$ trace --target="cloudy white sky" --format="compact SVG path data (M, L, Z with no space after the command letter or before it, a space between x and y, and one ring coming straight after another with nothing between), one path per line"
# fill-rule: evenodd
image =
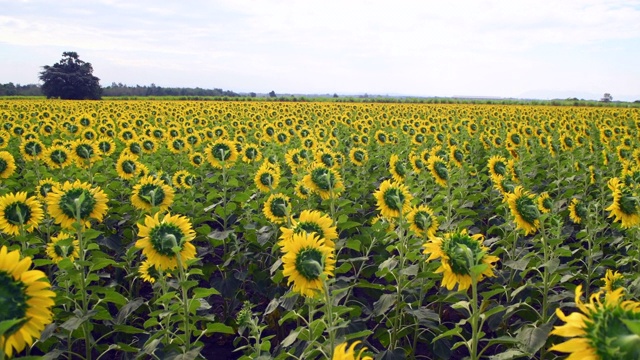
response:
M383 1L371 0L275 1L226 0L214 1L112 0L88 1L0 0L0 83L37 83L40 67L58 62L63 51L76 51L84 61L91 62L103 86L116 82L132 85L220 88L238 92L344 94L360 93L429 96L474 96L548 98L560 97L599 98L607 91L617 100L640 100L640 0L551 0Z

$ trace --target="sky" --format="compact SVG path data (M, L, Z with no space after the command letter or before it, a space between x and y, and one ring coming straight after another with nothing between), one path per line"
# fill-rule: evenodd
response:
M65 51L76 51L82 60L91 63L102 87L115 83L177 87L219 88L244 93L248 92L286 94L363 94L429 96L509 97L547 99L573 97L596 100L609 92L615 100L640 100L640 0L475 0L457 1L355 0L291 1L212 0L208 1L120 0L74 1L0 0L0 83L37 84L42 66L57 63Z

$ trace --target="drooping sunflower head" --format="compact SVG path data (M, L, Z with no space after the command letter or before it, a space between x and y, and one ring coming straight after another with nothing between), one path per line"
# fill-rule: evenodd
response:
M352 163L356 166L363 166L368 160L368 154L366 150L362 148L359 148L355 147L357 148L352 148L349 153L349 158Z
M280 172L278 167L271 166L267 161L258 169L254 178L254 182L257 188L261 191L267 193L271 191L277 187L280 181Z
M462 167L465 158L465 154L464 153L458 146L454 145L455 146L451 146L449 152L450 158L453 164L457 167Z
M308 174L302 179L306 187L318 194L321 198L326 199L337 196L345 189L340 175L337 171L320 163L314 163Z
M477 265L483 266L478 274L477 282L479 282L486 277L494 277L493 269L499 258L488 254L487 249L482 243L484 238L481 234L469 235L466 230L448 233L442 238L432 238L429 242L425 243L423 253L429 255L428 261L440 259L441 265L435 272L443 274L442 286L451 291L458 284L458 290L463 291L469 288L472 283L472 268Z
M0 304L2 308L0 315L0 322L23 319L0 335L0 344L4 353L10 358L16 353L21 352L26 346L30 346L39 337L45 326L52 322L53 316L51 309L54 305L55 293L50 290L51 286L47 277L41 270L28 270L32 263L31 258L27 257L20 260L20 252L17 250L9 252L6 246L1 246L0 251Z
M413 198L409 190L404 184L389 180L385 180L379 187L379 189L373 194L377 201L377 208L384 217L388 219L394 219L399 217L404 214L408 213L411 209L411 205L410 203Z
M65 168L73 164L76 158L65 146L61 145L54 145L44 150L43 158L44 162L52 169L60 169Z
M163 181L152 176L146 176L139 181L133 188L131 199L132 204L137 208L144 211L150 210L154 207L159 207L159 211L166 211L173 202L174 194L174 189L167 185Z
M33 161L39 159L42 155L45 149L45 147L42 142L36 139L32 139L28 140L24 139L20 145L20 152L23 156L26 161Z
M403 162L399 160L399 156L397 154L393 154L390 158L389 163L389 170L394 180L398 182L403 182L405 179L407 174L407 170L406 166Z
M264 203L263 212L267 219L272 222L277 224L284 223L290 215L291 211L291 205L289 197L283 194L276 193L270 195L266 202Z
M517 228L524 230L526 236L527 235L535 233L540 226L539 216L540 218L540 212L535 201L534 202L535 196L531 194L521 186L517 186L514 190L514 192L507 195L507 201L512 214L514 217Z
M293 283L293 291L297 292L308 297L317 297L324 293L323 279L332 276L335 268L334 248L327 246L324 239L322 239L315 234L304 233L294 234L291 240L284 243L281 248L282 254L282 261L284 266L283 275L288 278L288 284Z
M6 179L10 177L14 173L16 169L15 160L13 156L7 151L0 151L0 179Z
M46 253L55 264L66 258L73 262L79 255L78 251L79 247L79 242L76 236L65 232L62 232L57 235L51 237L46 249Z
M602 280L604 281L605 285L602 290L607 292L611 292L615 291L619 289L624 289L624 276L616 271L612 271L611 269L607 269L605 276Z
M134 178L139 173L140 169L140 165L135 155L123 152L117 161L116 166L116 170L118 174L122 179L127 180Z
M301 199L308 199L311 194L312 194L311 190L307 187L303 181L298 181L295 186L294 191L295 194Z
M247 144L242 151L242 161L246 162L247 163L252 163L260 161L262 159L262 155L260 151L258 146L253 144Z
M429 170L436 182L438 184L443 187L446 187L449 179L449 172L446 161L441 157L436 155L432 155L429 157L428 166Z
M292 228L281 227L282 234L280 238L280 245L293 239L293 235L303 233L315 234L320 238L325 240L325 245L332 247L336 247L334 242L338 237L336 226L332 226L332 219L327 215L315 210L305 210L301 212L298 220L292 219L291 223Z
M553 201L550 197L548 193L549 192L544 192L538 196L537 202L538 208L541 213L549 213L553 208Z
M437 231L439 224L437 219L433 213L433 210L429 207L425 205L421 205L411 209L407 216L407 220L410 225L410 229L416 233L421 235L425 235L430 238L435 237L435 232Z
M610 211L609 218L614 217L614 221L620 221L622 228L629 228L640 224L640 202L637 196L631 188L626 186L617 177L612 179L608 182L608 186L612 193L613 200L611 205L604 210Z
M192 228L191 221L187 218L181 215L172 215L168 212L161 220L157 212L153 217L147 215L143 224L138 224L139 231L138 235L140 239L135 244L136 248L141 248L149 263L159 269L164 270L177 269L179 262L186 268L186 262L195 258L196 250L191 242L195 237L195 233Z
M105 193L98 187L92 188L90 184L77 180L73 183L68 181L60 186L54 186L52 190L47 197L47 208L50 215L56 223L60 224L63 229L70 229L75 221L79 220L84 227L91 227L90 219L93 218L100 223L106 214L108 209L107 205L108 199Z
M54 186L59 186L60 184L59 182L55 181L51 178L48 178L40 180L35 190L37 198L43 201L45 200L47 196L52 190Z
M82 140L73 141L71 145L73 155L77 165L80 167L85 168L89 167L91 163L95 162L99 157L99 153L95 143L92 141L82 139Z
M360 351L356 352L355 347L362 341L356 341L351 344L351 346L347 347L348 343L346 342L339 345L334 349L332 360L373 360L373 358L369 356L365 356L361 355L368 349L363 346Z
M498 176L496 175L506 176L507 172L507 160L503 157L498 155L494 155L489 159L488 164L488 168L490 176Z
M569 216L571 220L576 224L580 224L586 218L588 214L587 207L585 203L575 198L573 198L569 206Z
M27 192L20 192L16 193L10 193L0 197L0 231L10 235L16 235L20 234L21 229L27 232L31 232L35 230L44 217L44 212L42 208L42 204L38 201L36 197L31 197L27 198Z
M410 160L410 164L412 169L415 174L420 174L425 167L425 163L424 162L420 156L416 154L412 154L409 159Z
M577 307L580 311L565 315L561 309L556 309L556 316L566 324L554 327L550 334L571 338L567 341L552 346L549 350L572 354L567 358L576 359L640 359L640 336L635 326L640 320L640 303L623 299L625 291L621 288L613 291L601 291L591 295L587 304L581 300L582 292L582 285L578 285L576 289L575 302Z

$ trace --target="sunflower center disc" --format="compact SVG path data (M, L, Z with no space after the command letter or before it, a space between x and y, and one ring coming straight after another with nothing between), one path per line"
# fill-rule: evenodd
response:
M173 249L174 246L178 246L182 248L183 244L182 245L183 234L181 230L175 225L165 223L157 226L151 230L149 238L150 237L153 248L159 253L165 256L172 257L176 255Z
M539 211L537 207L534 203L532 199L526 196L522 196L516 200L516 207L519 213L526 222L533 224L535 220L539 219Z
M3 159L0 159L0 174L4 172L8 167L8 166L7 162Z
M620 205L622 212L629 215L638 213L638 200L636 197L629 194L625 194L623 193L620 200Z
M395 188L390 188L385 192L383 196L385 204L390 208L395 211L400 211L404 203L405 197L403 193L399 189Z
M31 211L30 207L26 204L21 202L15 202L5 207L5 219L10 223L14 225L19 225L27 223L31 217Z
M324 238L326 236L325 235L322 229L317 223L311 222L302 222L297 225L296 229L296 233L300 233L304 232L309 233L316 233L320 238Z
M96 203L94 196L86 189L71 189L64 194L61 198L59 206L63 213L68 217L74 219L76 218L76 206L75 201L82 199L80 206L80 212L79 216L82 220L88 218L94 210Z
M3 271L0 271L0 309L3 309L0 313L0 322L8 320L21 319L25 317L27 308L27 299L24 292L24 286L21 281L16 281L7 273ZM20 328L22 324L18 324L11 328L4 334L5 338L14 333Z

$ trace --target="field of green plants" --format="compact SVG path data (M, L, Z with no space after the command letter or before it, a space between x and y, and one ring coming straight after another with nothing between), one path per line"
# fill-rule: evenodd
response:
M89 359L608 359L640 359L640 137L640 109L458 104L408 104L157 101L60 101L31 99L0 102L0 358Z

